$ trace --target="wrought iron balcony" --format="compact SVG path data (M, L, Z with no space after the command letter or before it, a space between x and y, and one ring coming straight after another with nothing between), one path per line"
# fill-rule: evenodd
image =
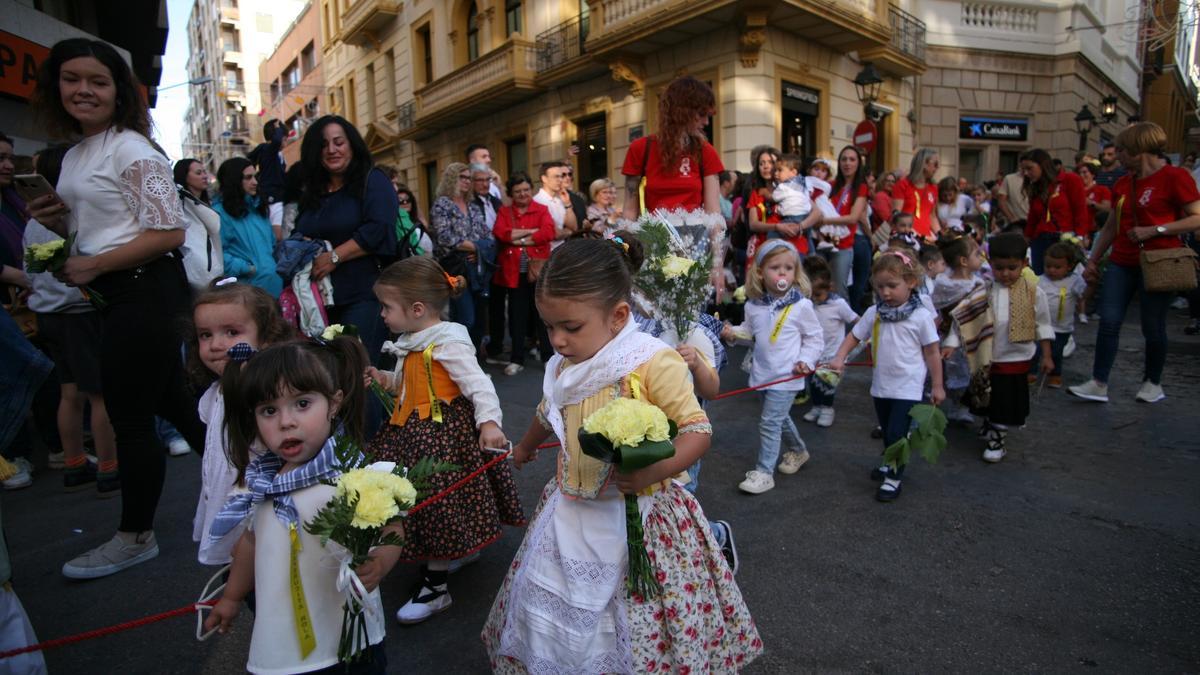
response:
M891 46L897 50L919 61L925 61L926 33L926 24L914 16L894 5L889 5L889 23L892 30Z
M415 100L410 100L399 106L397 113L396 123L398 131L402 133L412 128L415 124Z
M586 53L586 41L590 26L590 17L581 14L565 22L538 35L536 41L538 56L538 75L556 68Z

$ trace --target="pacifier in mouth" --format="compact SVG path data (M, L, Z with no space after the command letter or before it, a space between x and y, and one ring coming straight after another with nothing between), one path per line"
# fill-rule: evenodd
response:
M786 291L791 284L787 279L783 278L779 278L776 282L776 288L780 291Z

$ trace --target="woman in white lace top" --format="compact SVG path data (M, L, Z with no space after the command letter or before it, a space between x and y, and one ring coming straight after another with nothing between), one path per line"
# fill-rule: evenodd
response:
M101 371L103 395L116 435L122 497L122 519L115 537L65 564L62 573L72 578L99 578L158 556L152 526L165 475L165 452L155 432L155 414L170 420L194 448L204 448L204 429L197 416L196 405L186 391L178 328L180 315L189 310L190 296L178 249L183 244L186 225L170 167L163 153L149 140L150 117L136 79L121 56L106 43L84 39L70 39L56 43L40 68L36 95L47 127L58 136L80 140L65 156L57 195L42 196L28 204L32 216L62 236L75 235L73 248L61 274L64 281L93 289L93 301L102 305Z

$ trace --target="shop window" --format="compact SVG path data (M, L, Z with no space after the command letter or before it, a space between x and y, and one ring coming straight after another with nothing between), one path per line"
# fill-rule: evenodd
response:
M958 178L966 178L971 185L976 185L981 183L983 177L982 172L983 150L978 148L960 148L958 159Z
M578 147L575 190L588 196L591 181L609 176L607 144L606 114L601 113L574 121L578 136L571 142Z
M816 156L817 150L816 139L820 108L820 92L814 89L783 81L782 102L782 141L781 146L783 153L793 153L805 157Z
M506 177L510 177L514 175L518 172L528 173L529 169L528 148L526 137L524 135L505 141L506 151L506 168L507 172Z
M1022 151L1020 150L1001 150L999 154L999 166L998 171L1006 175L1017 172L1019 165L1019 157Z

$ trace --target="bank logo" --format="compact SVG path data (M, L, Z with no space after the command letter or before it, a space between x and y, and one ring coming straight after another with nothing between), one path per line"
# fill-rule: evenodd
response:
M969 133L971 137L979 137L983 136L982 123L972 123L969 127Z

